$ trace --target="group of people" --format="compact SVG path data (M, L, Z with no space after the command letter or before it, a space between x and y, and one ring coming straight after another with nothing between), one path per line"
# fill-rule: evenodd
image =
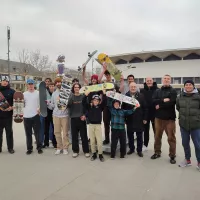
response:
M41 129L41 121L39 105L39 93L34 87L34 80L27 80L27 90L24 94L24 99L25 103L24 110L24 127L26 135L27 150L26 154L31 154L33 150L32 136L34 132L38 154L44 153L42 149L49 146L49 129L52 125L54 132L52 139L52 144L56 149L55 154L68 154L69 143L69 138L71 133L73 157L76 158L79 154L79 133L82 143L82 147L85 157L90 157L89 148L89 143L91 146L91 159L92 161L99 157L100 161L104 161L102 146L111 143L111 159L115 159L118 140L120 143L120 157L124 158L126 154L131 155L136 151L139 157L143 157L143 151L147 150L149 142L150 123L154 133L154 153L150 159L157 159L161 157L162 134L165 130L168 139L169 147L169 156L171 165L176 163L176 126L175 122L176 116L176 108L179 113L179 122L185 158L178 166L182 167L191 166L190 136L194 144L197 163L197 169L200 170L200 93L192 80L187 80L184 84L183 90L178 96L176 91L171 85L171 75L166 75L162 77L162 85L159 89L151 77L147 77L144 84L144 88L139 89L134 81L134 75L128 75L126 84L122 76L119 84L114 83L114 87L115 91L137 99L139 102L140 106L136 107L116 100L112 100L105 95L105 91L94 92L82 94L79 93L81 86L78 79L74 79L71 94L68 100L67 110L59 110L57 106L62 80L59 76L52 82L50 78L45 78L47 93L51 96L51 100L47 102L48 116L44 119L45 123L44 129ZM0 90L10 104L9 108L5 110L0 110L0 153L2 150L2 140L3 130L5 127L6 133L7 145L9 153L14 153L13 144L12 115L14 90L10 88L8 79L1 82ZM111 75L104 65L102 71L99 75L92 75L91 81L86 80L85 75L85 67L83 67L83 80L85 84L90 85L101 83L104 75L105 77L105 82L113 82ZM105 141L102 141L102 131L101 127L102 119L104 124ZM126 153L126 136L128 136L128 145L129 149ZM137 137L137 148L134 144L134 133ZM89 128L89 141L87 131L87 123Z

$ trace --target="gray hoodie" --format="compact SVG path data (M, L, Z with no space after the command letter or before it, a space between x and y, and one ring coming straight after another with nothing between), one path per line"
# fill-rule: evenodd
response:
M60 91L59 89L56 89L55 93L54 91L51 98L51 100L48 104L48 108L52 110L53 110L53 116L61 118L63 117L67 117L68 115L68 109L64 110L59 110L57 106L58 99Z

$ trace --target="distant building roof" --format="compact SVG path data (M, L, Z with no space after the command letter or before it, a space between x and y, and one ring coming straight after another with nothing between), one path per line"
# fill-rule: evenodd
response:
M43 76L43 72L41 72L34 67L32 65L18 62L12 61L10 61L10 73L13 74L27 74L35 76ZM5 60L0 59L0 72L3 73L8 73L8 62L9 61Z
M193 54L193 58L196 55L200 57L200 47L196 48L192 48L178 49L164 50L146 51L130 53L121 54L113 55L109 55L109 56L114 63L118 64L126 64L122 61L128 62L135 58L136 59L141 59L141 61L144 61L154 56L154 61L155 59L155 58L162 59L160 60L164 59L169 56L176 56L182 59L183 58L192 54ZM118 62L119 60L119 63Z

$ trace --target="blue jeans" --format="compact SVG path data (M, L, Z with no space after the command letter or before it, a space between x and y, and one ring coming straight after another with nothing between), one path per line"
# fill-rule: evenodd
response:
M200 163L200 129L193 130L189 131L187 131L184 129L180 127L181 134L182 138L182 143L184 150L185 154L185 158L188 160L190 160L191 156L190 141L190 134L192 139L192 140L194 144L196 157L198 162Z

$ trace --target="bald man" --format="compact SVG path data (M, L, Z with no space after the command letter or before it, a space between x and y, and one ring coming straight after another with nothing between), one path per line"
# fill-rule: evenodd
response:
M144 131L144 142L143 151L146 151L149 143L149 137L150 123L151 121L153 131L155 135L155 123L154 125L155 117L155 106L154 106L152 97L156 90L158 89L156 81L155 83L151 77L147 77L145 80L144 87L145 88L141 89L141 92L144 96L145 100L147 104L148 110L148 117L147 122L144 126L145 130Z
M136 98L139 102L140 103L140 107L136 109L134 113L131 115L127 116L127 121L126 119L127 127L127 131L129 146L129 150L127 154L129 155L133 153L134 153L135 149L134 142L134 133L136 133L137 137L137 153L139 157L143 157L142 149L143 143L143 138L144 124L146 124L147 123L148 111L144 97L144 95L138 92L137 85L135 82L131 82L129 85L129 90L126 94L127 96ZM125 103L123 109L130 110L128 109L132 109L132 106Z

